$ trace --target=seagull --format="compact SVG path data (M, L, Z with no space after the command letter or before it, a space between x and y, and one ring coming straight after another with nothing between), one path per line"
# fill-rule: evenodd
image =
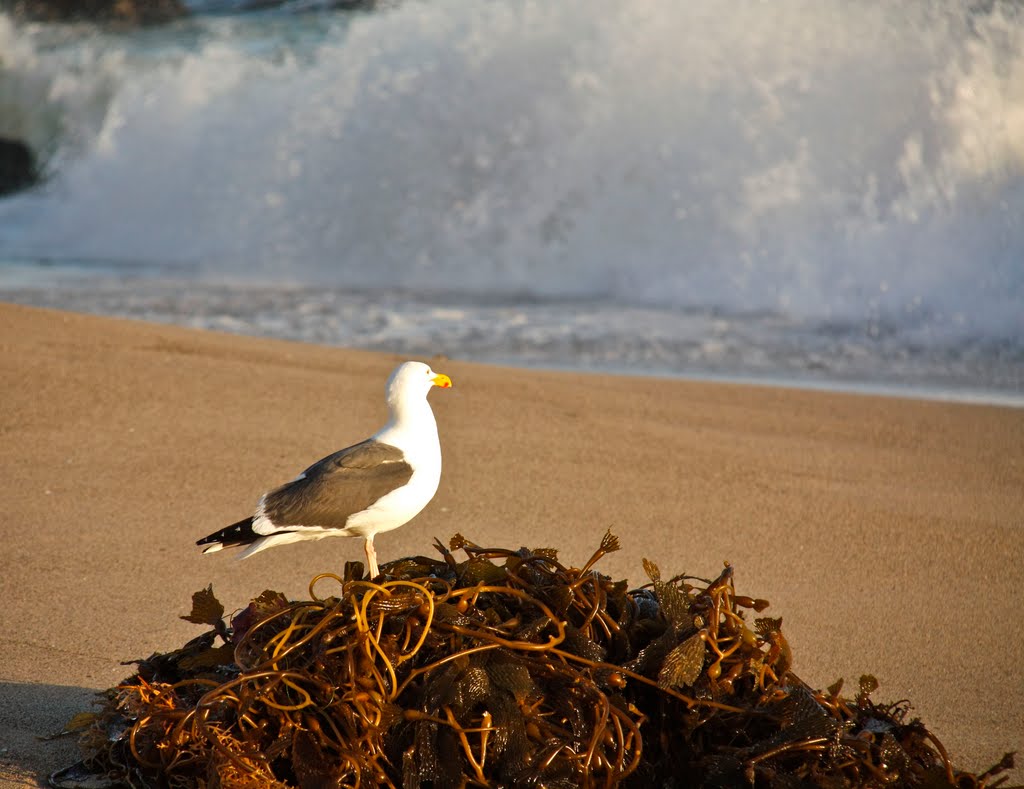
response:
M388 423L370 438L322 458L292 480L261 495L253 515L198 540L196 545L207 545L204 554L230 547L246 547L237 557L241 560L267 548L294 542L337 536L362 536L371 579L380 575L373 540L376 533L399 528L422 511L436 493L441 473L441 455L436 422L426 396L433 387L451 388L451 379L420 362L410 360L398 366L389 377L385 390L390 416Z

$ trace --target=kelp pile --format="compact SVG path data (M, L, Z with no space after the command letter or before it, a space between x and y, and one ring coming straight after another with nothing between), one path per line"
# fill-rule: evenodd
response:
M101 711L76 718L86 759L50 779L59 787L87 775L134 787L411 787L518 786L852 787L857 786L983 787L999 785L1012 757L979 776L955 770L941 744L919 720L908 720L908 703L878 704L871 700L875 679L863 676L853 698L842 695L842 682L824 691L811 689L791 671L791 653L778 619L757 616L768 602L736 594L731 566L709 581L682 575L665 580L655 563L644 562L651 583L634 591L592 569L602 556L620 547L610 532L582 569L566 568L551 549L484 549L457 535L435 558L406 558L385 565L378 580L365 580L361 563L347 563L343 576L322 574L311 581L308 600L292 601L267 590L227 622L211 588L196 593L188 620L213 627L180 649L137 662L138 673L107 693Z

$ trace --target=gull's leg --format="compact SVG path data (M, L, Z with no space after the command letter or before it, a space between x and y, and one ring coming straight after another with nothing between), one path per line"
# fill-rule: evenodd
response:
M377 564L376 553L373 543L373 536L371 535L366 537L364 546L369 568L369 577L371 581L379 575L379 569Z

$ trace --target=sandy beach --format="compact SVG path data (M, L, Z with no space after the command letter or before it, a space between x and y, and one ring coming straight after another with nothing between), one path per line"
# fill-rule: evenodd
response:
M413 523L376 539L381 560L432 552L431 542L460 532L481 545L557 547L565 563L583 563L610 527L624 545L598 568L641 585L643 556L655 559L666 574L716 575L725 559L735 565L738 592L771 600L770 615L783 618L799 676L819 688L844 676L852 693L862 672L878 676L877 700L907 699L961 768L984 769L1010 750L1024 751L1024 618L1024 409L635 377L544 372L424 359L453 378L454 389L431 393L446 463L436 499ZM304 598L310 577L363 557L358 539L284 546L238 563L225 553L203 557L194 540L249 513L262 490L292 477L314 459L370 435L384 420L383 384L397 357L0 304L1 467L5 481L0 622L0 786L34 786L78 757L72 740L40 741L133 670L121 662L174 648L202 630L177 618L188 611L191 593L209 584L230 611L267 588Z

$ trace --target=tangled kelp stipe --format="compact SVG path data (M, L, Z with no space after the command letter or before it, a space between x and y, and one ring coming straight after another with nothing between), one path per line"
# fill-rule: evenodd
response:
M50 778L57 787L89 775L133 787L376 787L544 786L731 787L859 786L982 787L1001 784L1012 756L979 776L956 770L939 742L919 720L908 720L908 703L878 704L870 700L877 683L866 675L852 699L842 695L842 682L824 691L811 689L791 671L791 653L778 619L757 616L768 602L736 594L731 566L711 581L681 575L664 581L657 565L644 561L650 584L636 591L593 570L598 559L620 546L610 532L583 569L565 568L551 549L484 549L457 535L437 558L415 557L386 564L380 580L365 580L361 563L347 563L343 577L324 573L311 581L308 601L291 601L267 590L227 623L211 588L195 593L189 620L214 628L178 650L139 661L137 674L107 692L101 711L75 718L86 755L83 762Z

